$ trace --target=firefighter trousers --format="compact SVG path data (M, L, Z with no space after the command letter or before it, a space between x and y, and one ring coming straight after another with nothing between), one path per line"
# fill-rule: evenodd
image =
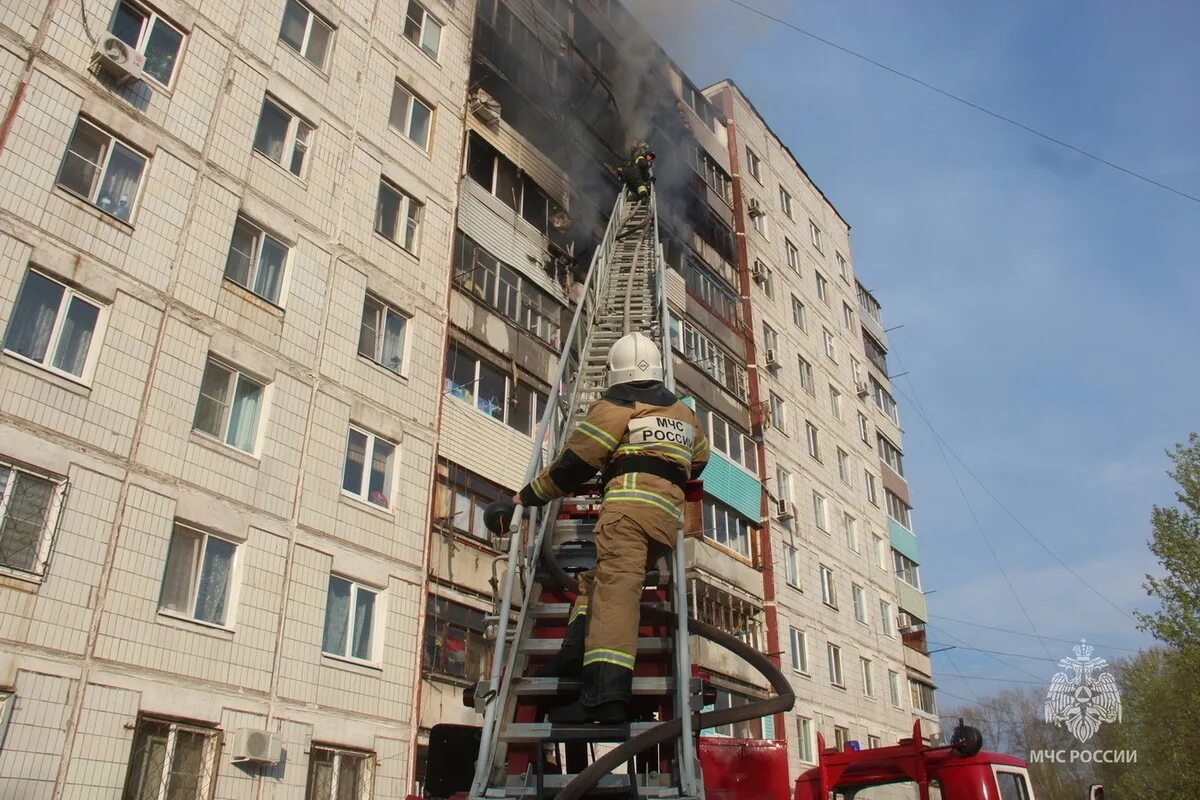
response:
M658 530L659 525L648 525L635 514L604 510L595 527L597 568L579 575L580 591L570 618L586 613L588 620L583 669L584 687L581 696L582 704L590 706L612 701L627 702L630 698L640 619L640 604L647 567L672 548L665 542L674 540L675 530Z

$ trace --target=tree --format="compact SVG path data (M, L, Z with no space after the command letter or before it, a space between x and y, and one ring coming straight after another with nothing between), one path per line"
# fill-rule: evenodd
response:
M1148 546L1164 569L1163 577L1146 576L1145 588L1149 595L1159 600L1162 609L1152 613L1136 612L1141 628L1177 651L1178 656L1195 667L1200 667L1200 436L1193 431L1186 444L1178 444L1167 453L1175 467L1167 473L1180 485L1175 497L1181 505L1169 507L1154 506L1152 516L1153 534Z

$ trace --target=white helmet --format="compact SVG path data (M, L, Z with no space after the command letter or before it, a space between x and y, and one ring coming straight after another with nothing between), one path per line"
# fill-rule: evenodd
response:
M608 359L608 387L636 381L663 380L662 358L659 349L650 338L638 331L621 337L611 347Z

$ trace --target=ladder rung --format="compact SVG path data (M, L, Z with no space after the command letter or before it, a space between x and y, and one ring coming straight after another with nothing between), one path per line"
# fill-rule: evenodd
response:
M671 775L664 773L657 776L659 782L647 784L644 775L638 775L638 797L667 798L679 797L679 788L671 784ZM494 787L488 791L488 797L536 797L536 787L523 784L525 776L513 776L509 780L520 781L503 787ZM611 794L621 793L624 797L630 794L629 776L625 774L610 774L602 776L593 791ZM548 774L543 776L543 789L557 792L577 776L573 774ZM535 779L530 775L529 780Z
M581 681L576 679L544 678L529 677L520 679L514 683L514 689L519 696L554 696L578 691L581 687ZM674 690L674 680L667 677L642 677L634 676L633 681L633 695L664 695Z
M561 647L561 638L538 638L527 640L520 645L520 652L533 655L548 655L556 653ZM658 654L671 652L672 639L668 637L638 637L637 654Z
M547 722L540 723L511 723L502 727L500 738L504 741L512 743L535 743L545 741L571 741L622 742L632 737L644 733L659 722L637 722L619 725L575 724L554 724Z

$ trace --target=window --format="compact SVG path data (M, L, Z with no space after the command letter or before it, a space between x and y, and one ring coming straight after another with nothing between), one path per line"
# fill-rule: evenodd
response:
M814 491L813 495L815 523L818 529L828 533L828 523L826 499L820 494Z
M849 305L843 302L843 327L847 330L853 330L854 324L854 316L853 311Z
M0 567L38 575L44 574L49 557L59 513L66 488L65 480L51 478L9 463L0 463Z
M103 313L100 305L65 285L31 269L26 274L18 293L4 339L4 350L53 371L82 379L89 375L99 347L93 348L91 344L103 334Z
M879 409L883 411L896 425L899 425L898 413L898 409L894 399L886 389L872 376L871 381L875 403Z
M688 160L689 165L726 204L730 203L731 189L731 180L728 175L703 149L696 146L692 141L685 142L685 155Z
M839 252L835 252L836 261L839 269L839 273L843 280L848 283L850 282L849 266L845 257Z
M181 524L176 523L171 536L159 599L159 609L217 625L227 625L237 544Z
M822 247L822 234L815 222L810 219L809 223L810 239L812 246L819 252L823 252Z
M117 6L110 30L115 36L146 57L142 73L164 88L170 86L185 35L154 11L126 0L122 0Z
M411 41L436 60L439 52L442 24L435 19L418 3L413 0L409 0L405 22L404 35Z
M808 673L808 665L807 642L806 633L794 627L790 627L790 651L791 665L793 670L806 674Z
M868 735L867 739L868 741L868 749L878 749L881 745L881 741L880 737L873 735Z
M700 402L695 403L695 412L712 449L725 455L735 463L757 476L757 445L747 434L718 414L713 412Z
M217 439L229 446L252 454L257 448L259 422L264 401L265 387L262 383L215 359L210 354L203 374L193 423L195 430Z
M844 688L845 687L842 667L841 650L839 646L829 643L827 646L827 652L830 681L833 685ZM844 740L838 745L844 744Z
M533 281L501 262L497 258L459 231L456 235L455 263L452 280L462 290L494 308L506 317L544 342L556 346L561 332L562 306Z
M773 276L771 268L759 259L755 259L754 270L755 279L761 288L764 294L769 298L773 298Z
M768 222L766 214L757 200L751 199L749 202L749 215L753 229L765 238L768 238Z
M800 760L806 763L814 763L814 744L812 719L804 717L797 717L797 736L799 747L799 754Z
M900 476L903 476L903 455L899 448L894 445L891 441L882 434L877 434L877 440L878 450L881 460Z
M815 386L811 364L802 356L798 356L798 367L801 386L811 395L815 395Z
M834 417L839 421L843 419L842 414L842 393L833 384L829 384L830 407Z
M894 572L896 577L915 588L920 589L919 565L911 559L897 551L893 549L893 558Z
M785 252L786 262L788 266L798 273L800 272L799 257L799 252L797 247L789 240L785 238Z
M762 739L762 722L759 718L744 721L701 730L699 735L751 739ZM749 697L741 693L728 690L721 687L715 687L716 696L714 705L705 707L703 711L718 711L745 705L758 699Z
M148 159L120 140L80 116L61 165L57 181L59 186L77 195L101 210L125 222L129 221L138 198L139 187Z
M782 432L786 433L787 429L786 410L785 402L777 395L773 392L769 392L769 405L771 421L772 426Z
M861 337L865 353L868 358L883 375L889 375L886 358L886 352L880 344L867 332L865 328L861 328Z
M868 622L867 615L865 591L862 586L856 585L852 585L852 597L855 619L859 622L864 624Z
M749 174L761 183L761 159L748 147L746 147L747 170Z
M323 636L322 653L365 661L376 661L374 635L376 615L375 611L378 592L351 580L330 574L328 583Z
M839 751L843 751L849 738L849 732L847 728L839 726L834 726L834 740L835 748Z
M314 742L309 752L309 765L306 792L303 800L369 800L372 796L376 753L350 750L327 745L319 745Z
M808 451L810 456L819 461L821 460L819 436L819 431L813 423L806 421L806 435Z
M393 491L393 473L396 445L371 433L351 426L348 434L344 465L342 488L344 492L384 509L390 508Z
M431 595L427 602L427 610L424 646L424 672L475 682L486 674L492 646L485 637L485 612Z
M888 678L890 702L895 707L899 708L902 706L901 699L901 693L900 674L893 670L888 670Z
M837 448L837 460L839 476L843 483L848 486L852 486L852 477L850 469L850 464L849 455L840 448Z
M693 326L690 322L684 320L680 325L683 339L682 343L684 356L699 369L711 377L720 385L740 399L744 400L748 399L748 386L745 368L716 344L713 340ZM678 341L673 337L673 345L678 346Z
M1000 793L1000 800L1028 800L1031 796L1025 776L1022 774L996 769L995 774ZM1102 792L1095 795L1102 798Z
M892 605L887 601L882 598L879 602L879 608L881 624L881 632L886 636L895 636L895 631L893 616L893 610Z
M903 527L911 532L913 528L911 514L911 508L898 496L886 488L884 491L888 516Z
M369 294L365 296L358 345L358 354L398 374L403 374L408 316Z
M536 390L521 381L514 381L511 375L454 343L447 353L446 392L456 398L471 404L480 412L528 436L532 435L546 408L547 398L545 393Z
M260 118L253 144L254 149L299 177L303 175L314 127L268 95L264 97Z
M819 273L814 273L816 285L816 291L819 298L823 301L827 303L829 302L828 291L828 283L825 277Z
M434 109L408 88L398 81L394 84L389 120L391 126L424 150L428 150Z
M467 175L496 198L518 214L544 236L557 237L557 230L552 223L562 212L561 207L511 160L501 154L473 131L468 138Z
M502 488L454 464L450 464L444 478L439 474L438 482L443 502L440 521L459 532L490 543L494 537L484 524L483 515L488 504L502 497L510 497L514 492Z
M287 0L279 36L282 41L320 70L324 71L333 36L333 27L317 15L308 7L297 0Z
M792 313L794 325L801 331L806 330L806 310L804 304L793 294L791 298Z
M707 308L731 326L737 326L740 318L739 307L740 301L737 295L717 277L690 257L684 257L681 264L686 286L689 293L696 298Z
M868 418L861 412L857 412L858 422L858 429L860 438L864 443L869 444L870 442L870 428Z
M375 232L410 252L414 251L423 208L423 204L384 178L380 179L375 220Z
M823 341L825 354L832 360L836 362L837 359L836 346L834 335L827 328L823 328Z
M780 207L783 212L789 219L793 219L792 204L792 198L782 184L779 187Z
M784 545L784 554L785 580L787 584L796 588L800 588L799 575L798 552L796 547L789 545Z
M873 665L871 660L860 656L860 670L863 686L863 696L871 698L875 697L873 678Z
M927 714L936 714L936 707L934 699L934 688L927 683L909 678L912 708Z
M726 505L706 497L702 503L701 511L703 516L702 524L705 537L747 558L751 555L751 539L757 532L751 522Z
M140 716L135 727L123 798L169 798L173 800L200 800L211 796L217 772L220 733L214 728Z
M768 324L764 321L763 326L763 345L766 350L777 350L778 346L778 337L776 331Z
M778 499L786 501L790 503L793 498L791 479L791 474L786 469L776 466L776 491Z
M837 608L835 583L832 569L820 564L819 571L821 588L822 602L833 608Z
M864 469L865 494L869 502L876 506L879 505L877 481L876 477L869 471Z
M861 553L861 548L858 535L857 522L855 518L847 513L843 513L843 524L848 546L851 551L857 553Z
M226 278L273 304L279 305L282 286L289 253L288 246L239 213L235 223L224 272Z
M888 570L888 549L887 544L883 538L877 534L872 534L873 552L875 562L879 569L886 571Z

